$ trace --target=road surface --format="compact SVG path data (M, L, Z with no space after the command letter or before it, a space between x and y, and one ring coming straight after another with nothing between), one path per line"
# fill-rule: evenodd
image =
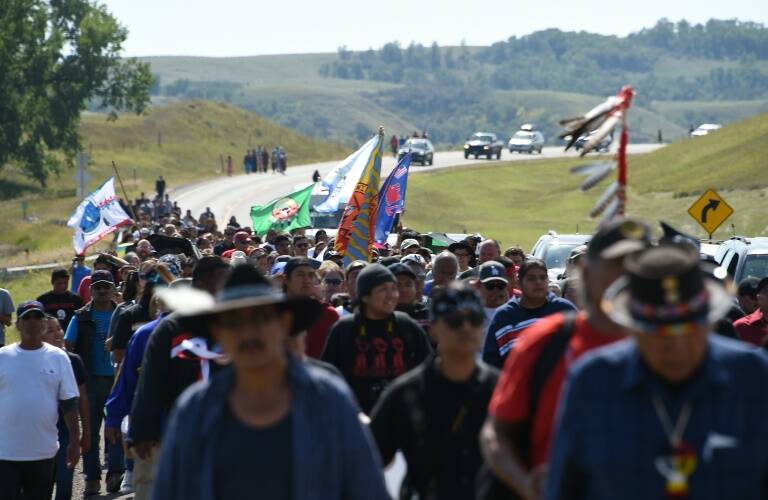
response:
M250 225L250 207L268 202L278 196L287 194L300 185L305 185L311 181L313 172L317 169L323 176L336 165L338 161L289 166L285 175L269 173L265 174L243 174L206 180L173 189L169 191L172 200L177 201L182 210L190 209L194 217L205 211L206 207L210 207L220 225L225 224L233 214L241 225ZM445 168L465 168L478 165L493 165L497 160L477 159L464 159L462 151L435 152L434 166L413 165L410 173L415 173ZM502 154L502 161L536 160L579 156L573 151L564 153L562 147L546 147L541 154L511 154L505 150ZM629 154L639 154L653 151L662 146L655 144L638 144L629 146ZM384 160L382 166L382 181L395 166L394 158L389 154Z

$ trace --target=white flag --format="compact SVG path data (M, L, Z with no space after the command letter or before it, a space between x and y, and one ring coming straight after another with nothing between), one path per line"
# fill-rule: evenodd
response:
M98 189L86 197L80 204L67 223L69 227L75 228L73 239L74 249L77 254L82 254L86 249L124 225L130 224L132 221L120 205L115 194L114 183L114 178L110 178Z
M341 162L323 178L322 183L328 190L328 197L318 205L314 206L315 211L323 213L332 213L337 211L341 202L345 203L349 200L356 185L359 181L366 166L377 148L381 137L377 134L358 150Z

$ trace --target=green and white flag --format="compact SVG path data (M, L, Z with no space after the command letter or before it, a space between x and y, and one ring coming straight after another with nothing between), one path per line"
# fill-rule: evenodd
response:
M286 232L294 229L310 227L311 223L309 204L314 184L310 184L304 188L274 200L263 206L251 206L252 230L260 236L266 233L271 229L282 232Z

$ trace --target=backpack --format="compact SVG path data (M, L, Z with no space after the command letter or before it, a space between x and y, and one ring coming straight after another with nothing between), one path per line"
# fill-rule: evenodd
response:
M576 312L565 312L564 317L564 322L557 332L547 341L533 367L532 375L530 383L530 391L529 418L525 425L523 441L517 444L524 457L529 458L531 447L530 439L532 424L537 411L542 390L552 374L557 364L564 354L573 335L576 317ZM477 500L515 500L520 497L508 488L505 484L496 477L487 465L484 465L478 474Z

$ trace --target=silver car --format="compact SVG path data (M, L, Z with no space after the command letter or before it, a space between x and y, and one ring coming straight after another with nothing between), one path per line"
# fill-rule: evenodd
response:
M510 153L515 152L521 153L526 152L531 154L535 151L541 155L544 143L544 137L542 133L538 131L519 130L509 139L508 146Z

